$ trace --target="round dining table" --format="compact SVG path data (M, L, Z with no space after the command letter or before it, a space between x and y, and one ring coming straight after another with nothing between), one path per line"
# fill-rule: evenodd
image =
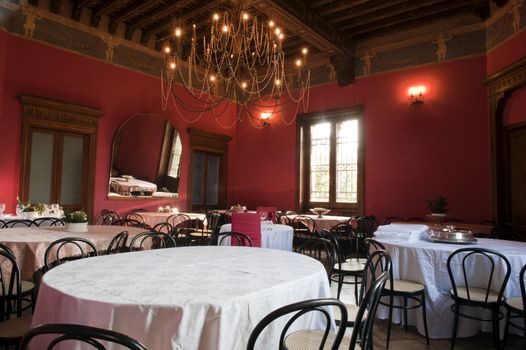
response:
M300 216L304 216L309 217L313 219L315 224L314 230L319 233L323 230L329 230L333 227L339 224L349 222L350 218L349 216L345 216L325 215L321 216L308 214L303 214L299 215L289 215L281 217L282 223L286 223L288 221L292 221L295 217Z
M307 256L283 251L259 248L222 246L192 246L133 252L82 259L58 266L45 274L40 289L32 326L48 323L74 323L118 331L131 336L141 342L149 349L177 349L226 350L245 349L250 334L259 321L270 312L285 305L310 299L331 297L326 271L321 263ZM277 349L280 332L286 320L281 320L260 341L258 349ZM299 319L298 328L318 328L324 326L318 314Z
M519 273L521 269L526 263L526 243L513 241L478 238L476 244L469 245L461 244L436 243L424 239L409 243L395 240L384 240L378 239L386 248L392 260L394 278L406 279L424 284L426 288L426 304L427 320L430 338L452 338L453 314L451 307L453 302L450 296L451 283L447 270L447 260L450 254L459 248L474 247L486 248L498 251L504 254L510 262L511 268L511 274L504 293L504 297L520 296ZM472 336L481 330L491 331L491 323L478 321L460 317L457 334L458 338ZM487 281L487 264L474 263L469 266L467 271L469 278ZM419 332L424 335L423 317L419 308L408 312L409 324L416 325ZM504 274L503 266L498 265L495 272L494 280L501 281ZM475 315L488 317L487 313L471 308L468 313ZM387 308L380 308L379 317L387 318ZM454 270L455 278L461 278L461 269ZM393 322L399 322L399 313L394 313ZM503 320L500 329L504 329Z
M176 214L170 212L138 212L138 214L144 219L144 223L148 226L152 228L157 224L166 222L169 217ZM178 213L183 214L188 216L192 219L197 219L203 221L206 219L206 215L199 213Z
M97 225L88 225L88 232L72 232L67 230L64 226L50 227L18 227L14 228L0 229L0 242L10 248L15 256L21 271L22 279L30 280L33 276L34 272L40 269L44 266L44 255L47 248L53 241L63 238L70 237L80 237L90 240L96 247L98 251L102 251L106 249L114 236L123 231L128 231L130 241L136 235L145 231L143 228Z
M263 248L276 249L288 251L292 251L293 245L293 229L291 226L279 224L272 224L266 225L262 224L261 233L261 247ZM221 226L220 231L221 233L226 232L230 232L232 225L230 224L225 224ZM223 243L224 245L228 245L230 241L225 239Z

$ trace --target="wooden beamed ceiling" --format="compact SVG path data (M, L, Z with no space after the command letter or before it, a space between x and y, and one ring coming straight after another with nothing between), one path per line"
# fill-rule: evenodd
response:
M306 45L312 53L318 57L325 55L327 61L333 63L339 76L345 70L337 65L347 65L354 60L356 43L402 31L416 29L431 23L450 20L463 16L470 16L472 22L481 22L489 17L492 3L500 8L509 0L300 0L100 0L51 0L47 9L51 12L69 16L74 20L79 21L88 17L90 25L127 39L137 41L145 45L160 50L163 42L170 39L176 25L191 29L191 25L195 23L199 32L205 32L208 20L214 11L239 5L260 18L273 19L284 27L286 37L284 46L287 57L296 57L298 49ZM28 0L31 5L42 7L38 0ZM340 83L354 80L353 77L342 77ZM64 14L66 8L72 8L71 13ZM100 20L105 17L108 19L103 26Z

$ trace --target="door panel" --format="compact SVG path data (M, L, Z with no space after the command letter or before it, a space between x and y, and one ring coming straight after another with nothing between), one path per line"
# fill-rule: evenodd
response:
M519 235L521 235L526 241L526 127L523 127L510 132L510 188L511 210L511 218L514 232Z
M83 198L83 184L86 170L84 166L85 162L84 156L85 154L85 138L81 135L65 135L63 138L63 145L60 194L60 203L64 206L71 206L79 208L82 206Z
M206 204L209 206L217 206L219 199L219 184L220 162L220 157L217 155L209 154L207 157L207 189Z
M32 132L31 143L30 173L29 182L29 203L49 203L53 202L52 191L53 184L54 152L56 134L52 132L36 131Z
M201 152L193 152L192 157L192 206L202 206L204 202L205 195L204 188L204 178L206 173L205 166L205 154Z

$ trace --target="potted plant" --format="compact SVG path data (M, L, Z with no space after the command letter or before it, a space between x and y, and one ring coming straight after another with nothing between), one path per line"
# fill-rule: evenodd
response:
M435 198L430 199L426 200L426 204L428 209L431 211L431 215L436 216L446 216L448 211L448 207L447 209L448 204L447 199L443 196L440 195Z
M88 226L87 228L88 220L87 215L82 209L77 211L70 211L66 212L64 217L65 227L66 231L73 232L88 232Z
M41 215L44 211L44 205L42 204L32 204L28 203L24 208L22 211L23 215L24 215L25 219L32 220L36 218Z

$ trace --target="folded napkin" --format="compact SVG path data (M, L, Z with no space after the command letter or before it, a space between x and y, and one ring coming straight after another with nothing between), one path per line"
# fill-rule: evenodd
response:
M420 239L424 236L426 236L429 229L428 225L416 224L392 224L386 225L379 226L377 230L374 234L375 238L379 239L392 240L402 242L414 242Z

